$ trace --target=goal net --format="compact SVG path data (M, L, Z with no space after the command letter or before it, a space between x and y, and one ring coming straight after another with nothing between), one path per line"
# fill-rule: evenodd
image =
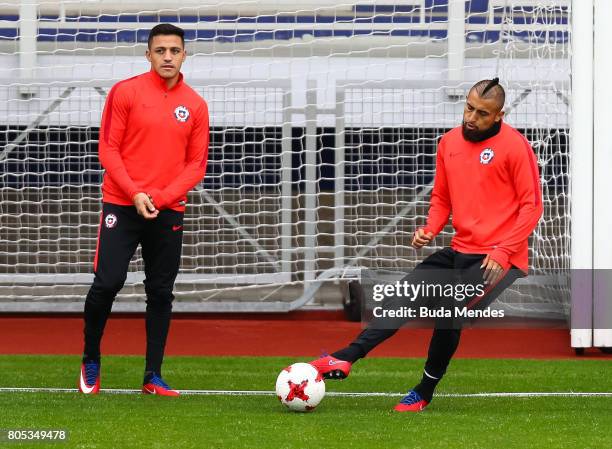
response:
M336 0L285 1L194 1L0 0L0 311L78 311L90 282L100 211L102 170L96 155L101 110L110 87L119 80L149 70L144 54L148 30L157 23L171 22L185 28L188 59L182 68L186 81L208 101L211 120L210 162L205 180L189 195L181 271L177 281L175 310L194 311L287 310L299 307L339 307L343 292L340 281L356 278L362 268L409 270L428 253L449 243L452 230L448 227L430 248L417 252L410 247L411 234L425 219L434 171L436 144L441 134L460 123L467 88L477 80L499 76L507 91L506 121L526 134L538 156L546 211L532 239L530 254L531 277L515 286L501 299L520 315L542 312L566 317L569 298L566 276L569 266L569 200L570 2L561 0L432 0L340 2ZM115 310L142 310L143 259L137 251Z

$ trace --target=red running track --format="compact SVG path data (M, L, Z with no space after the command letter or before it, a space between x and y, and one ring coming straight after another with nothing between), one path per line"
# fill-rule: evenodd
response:
M167 349L167 355L219 356L317 356L324 352L332 352L349 343L361 329L361 324L348 322L338 319L342 315L334 313L305 313L291 316L229 316L181 317L173 319ZM464 330L457 357L470 358L542 358L551 359L576 357L570 346L569 334L566 329L476 329ZM0 354L80 354L82 350L82 318L78 316L0 316ZM140 316L112 316L108 322L102 347L102 354L143 355L145 346L144 318ZM402 329L393 337L376 348L370 355L376 357L425 357L431 330L423 329ZM588 358L612 358L594 349L585 353Z

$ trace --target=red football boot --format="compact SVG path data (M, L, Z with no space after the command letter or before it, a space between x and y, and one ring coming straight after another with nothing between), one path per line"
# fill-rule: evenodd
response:
M79 381L78 389L81 393L88 394L98 394L100 389L100 364L96 362L91 361L82 363Z
M332 379L339 380L348 377L351 369L352 364L347 361L340 360L332 356L324 356L309 363L317 369L324 379Z
M423 410L429 403L423 399L421 397L416 391L410 390L407 395L403 397L401 401L394 407L394 410L400 412L419 412Z
M162 396L175 397L181 395L178 391L171 389L168 384L165 383L162 378L156 375L154 375L148 382L143 385L142 389L142 393L145 394L157 395Z

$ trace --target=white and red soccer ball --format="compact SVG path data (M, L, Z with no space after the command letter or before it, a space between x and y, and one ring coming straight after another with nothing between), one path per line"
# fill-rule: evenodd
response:
M321 401L325 394L325 384L323 378L316 368L307 363L295 363L282 370L277 379L276 384L276 393L280 401L291 410L303 412L313 410Z

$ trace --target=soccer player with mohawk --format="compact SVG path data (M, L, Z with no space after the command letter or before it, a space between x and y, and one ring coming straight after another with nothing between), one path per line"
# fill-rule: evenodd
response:
M418 249L430 243L444 227L452 213L452 223L455 233L450 246L436 252L422 261L403 281L413 284L425 282L448 283L466 283L483 282L484 294L467 298L464 304L467 309L483 309L518 278L526 275L528 268L528 238L535 228L543 212L542 199L537 162L534 152L525 137L503 121L504 113L505 91L496 79L478 81L469 91L464 108L462 124L443 135L438 146L435 177L426 225L413 233L412 246ZM446 372L449 363L458 346L461 333L461 326L438 319L434 329L422 378L394 408L399 412L422 411L431 401L436 387ZM394 334L408 319L383 320L376 317L347 347L311 362L326 379L342 379L349 375L352 363L364 357L375 347ZM394 297L384 306L390 308L404 304L405 298ZM415 304L425 302L426 298L415 298Z

